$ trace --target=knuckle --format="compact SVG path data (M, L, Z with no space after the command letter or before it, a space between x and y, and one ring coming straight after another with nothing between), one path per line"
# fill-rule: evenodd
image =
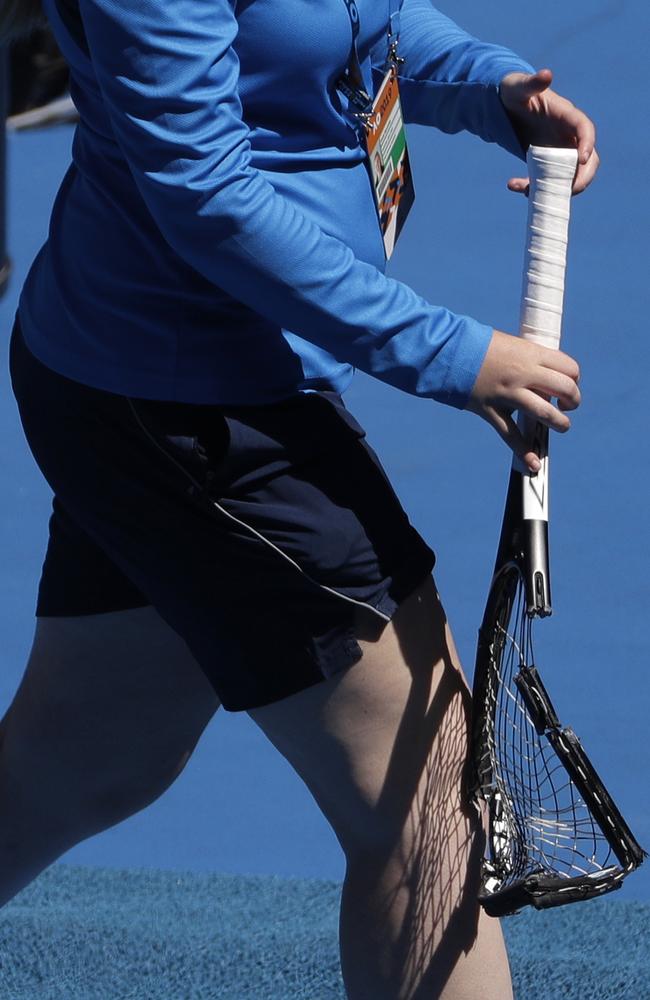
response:
M578 363L572 356L565 354L563 355L565 368L563 373L574 385L580 379L580 368Z

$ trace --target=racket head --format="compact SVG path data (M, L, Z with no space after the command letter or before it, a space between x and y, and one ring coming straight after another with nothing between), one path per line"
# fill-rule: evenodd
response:
M473 696L473 762L475 775L474 798L485 821L487 849L482 863L480 901L490 916L504 916L529 905L540 909L603 895L620 887L626 875L637 867L645 856L571 729L563 727L534 664L532 637L533 615L529 614L523 552L514 548L495 572L479 634Z

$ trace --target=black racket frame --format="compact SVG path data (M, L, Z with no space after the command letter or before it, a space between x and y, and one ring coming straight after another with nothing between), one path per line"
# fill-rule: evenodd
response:
M546 736L599 826L619 863L594 873L571 878L540 870L502 888L494 888L496 872L494 862L484 858L479 900L488 914L498 917L518 912L526 904L542 909L599 896L620 888L626 875L639 866L647 855L637 842L590 761L573 729L562 726L536 668L532 665L521 666L515 681L537 732ZM495 784L488 746L487 734L496 714L496 701L491 708L488 693L499 667L494 651L499 631L504 634L518 587L524 583L527 616L532 619L552 614L548 545L548 523L542 520L523 520L523 474L512 467L494 573L479 634L473 689L472 751L474 779L471 795L477 801L482 798L488 806L488 838L492 841L492 829L499 806L495 794ZM535 447L537 454L547 454L547 428L537 424Z

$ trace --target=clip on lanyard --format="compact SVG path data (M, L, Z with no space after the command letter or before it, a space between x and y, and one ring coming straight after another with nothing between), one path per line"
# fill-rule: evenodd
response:
M359 31L359 12L355 0L344 0L350 17L352 32L352 45L349 60L345 72L337 81L337 86L348 100L352 114L366 122L374 100L365 89L358 53L357 42ZM388 41L386 69L396 68L405 61L397 53L400 25L400 7L402 0L389 0Z

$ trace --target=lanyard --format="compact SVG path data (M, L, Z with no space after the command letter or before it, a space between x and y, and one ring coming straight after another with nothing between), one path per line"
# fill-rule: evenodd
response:
M355 0L344 0L350 19L352 30L352 45L347 67L344 73L337 82L338 86L348 99L350 105L362 113L366 112L372 104L372 98L365 89L358 53L357 42L359 31L359 12Z
M347 67L344 73L337 81L337 86L347 97L350 105L355 108L357 113L364 114L368 112L372 104L372 98L365 89L358 53L357 42L360 25L360 18L356 0L344 0L350 18L352 31L352 45ZM399 37L401 0L389 0L388 39L388 50L387 65L396 65L404 61L397 54L397 46Z
M397 56L397 50L400 28L400 12L401 0L389 0L388 42L388 62L396 64L404 62L404 59Z

